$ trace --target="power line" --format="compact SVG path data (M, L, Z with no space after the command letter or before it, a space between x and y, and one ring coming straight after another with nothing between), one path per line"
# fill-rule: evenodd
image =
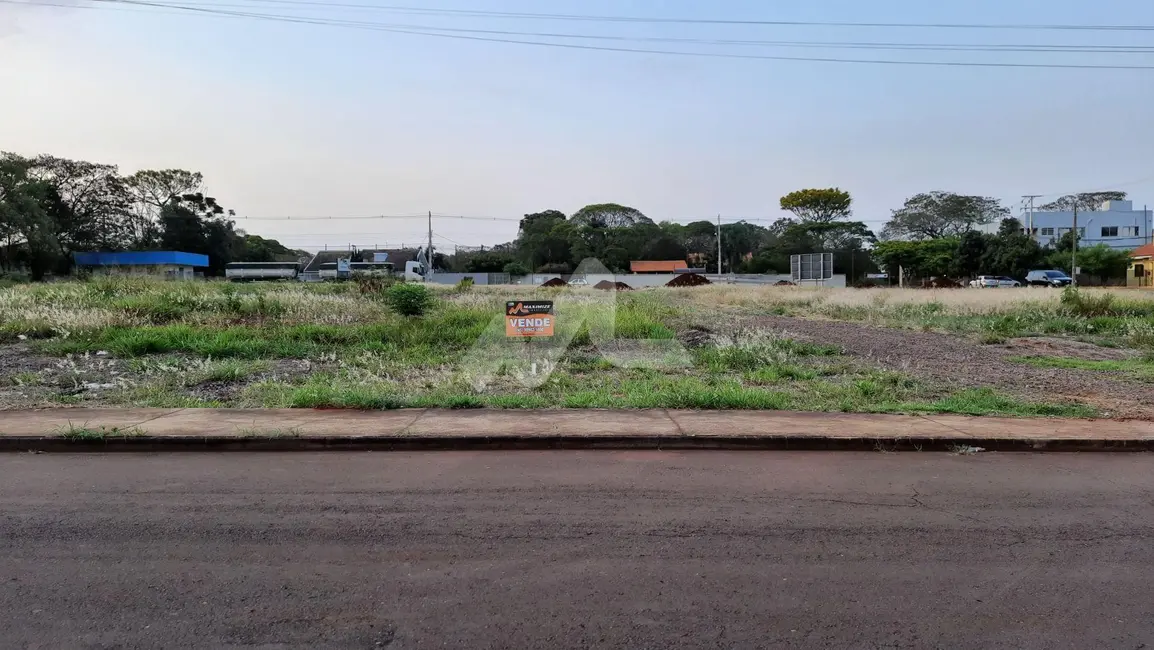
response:
M449 27L399 23L383 23L324 18L315 18L333 26L412 30L438 32L462 33L625 42L639 42L678 43L698 45L838 49L987 52L1154 54L1154 46L1136 45L1099 45L1044 43L1040 44L888 42L848 41L815 41L740 39L712 39L700 38L535 32ZM90 5L77 6L28 0L0 0L4 3L34 6L71 7L93 9L99 7ZM201 3L185 1L180 4L194 8L210 7L214 10L226 8L247 8L253 5L241 4ZM268 17L314 19L308 16L279 16L267 13ZM245 12L236 12L246 17L267 16ZM129 10L108 6L109 10ZM150 5L143 10L157 8Z
M918 23L778 20L691 18L589 15L430 8L372 4L367 3L328 2L299 0L248 0L253 3L298 6L314 6L368 9L396 13L420 15L453 16L480 18L619 23L680 24L739 25L829 27L951 29L1024 30L1098 31L1154 31L1154 25L1103 25L1015 23L1007 24L985 23ZM101 2L127 2L130 0L94 0Z
M172 4L142 0L93 0L108 5L123 5L172 9L201 14L281 22L341 27L438 38L591 51L599 51L685 57L831 63L947 67L1025 68L1046 69L1149 70L1154 70L1152 65L1086 64L907 60L875 59L853 59L834 57L812 57L750 54L726 52L701 52L640 48L629 48L504 38L387 27L381 24L283 15L228 11L184 4Z

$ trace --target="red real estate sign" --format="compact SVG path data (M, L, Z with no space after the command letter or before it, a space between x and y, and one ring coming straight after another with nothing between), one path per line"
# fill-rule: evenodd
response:
M554 335L554 326L553 301L507 301L506 306L506 337L550 337Z

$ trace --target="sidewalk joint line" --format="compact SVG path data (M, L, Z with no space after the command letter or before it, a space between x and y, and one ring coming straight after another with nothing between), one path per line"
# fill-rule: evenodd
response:
M128 426L133 427L138 427L144 424L155 421L155 420L171 416L182 412L188 410L187 408L178 408L165 413L163 413Z
M675 418L673 418L668 409L663 408L662 411L665 416L669 419L674 426L679 437L686 437L686 435L682 429L680 425Z
M968 438L974 438L975 436L965 431L933 419L923 414L919 414L915 416L939 426L943 427L967 437Z
M422 408L410 422L408 422L396 435L405 436L409 434L409 430L422 418L426 415L429 410L428 408Z

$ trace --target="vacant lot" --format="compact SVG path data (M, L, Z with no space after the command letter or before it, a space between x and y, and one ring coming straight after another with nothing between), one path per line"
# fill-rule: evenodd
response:
M434 303L420 316L402 316L389 307L385 289L375 284L272 284L176 283L108 279L0 288L0 408L78 404L89 405L393 408L405 406L753 408L852 411L1127 417L1154 418L1154 297L1136 292L1017 290L814 290L720 286L611 293L587 289L538 290L520 287L435 288ZM502 317L504 301L511 298L556 300L558 333L552 342L506 341Z

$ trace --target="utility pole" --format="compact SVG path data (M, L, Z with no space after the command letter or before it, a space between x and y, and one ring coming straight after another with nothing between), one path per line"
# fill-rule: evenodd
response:
M718 268L718 278L720 282L722 272L722 255L721 232L721 215L718 213L717 222L717 234L718 256L717 266Z
M426 277L433 275L433 236L431 210L428 213L428 246L427 250L428 268L426 273Z
M1034 205L1035 199L1039 198L1043 195L1024 195L1022 200L1028 200L1028 212L1027 233L1032 239L1034 235Z
M1076 202L1073 208L1073 217L1072 240L1073 242L1072 251L1071 286L1077 286L1077 252L1078 244L1077 205Z
M1146 208L1145 204L1142 204L1142 221L1147 222L1144 224L1146 227L1146 232L1148 232L1151 239L1151 244L1154 244L1154 217L1152 217L1150 212Z

